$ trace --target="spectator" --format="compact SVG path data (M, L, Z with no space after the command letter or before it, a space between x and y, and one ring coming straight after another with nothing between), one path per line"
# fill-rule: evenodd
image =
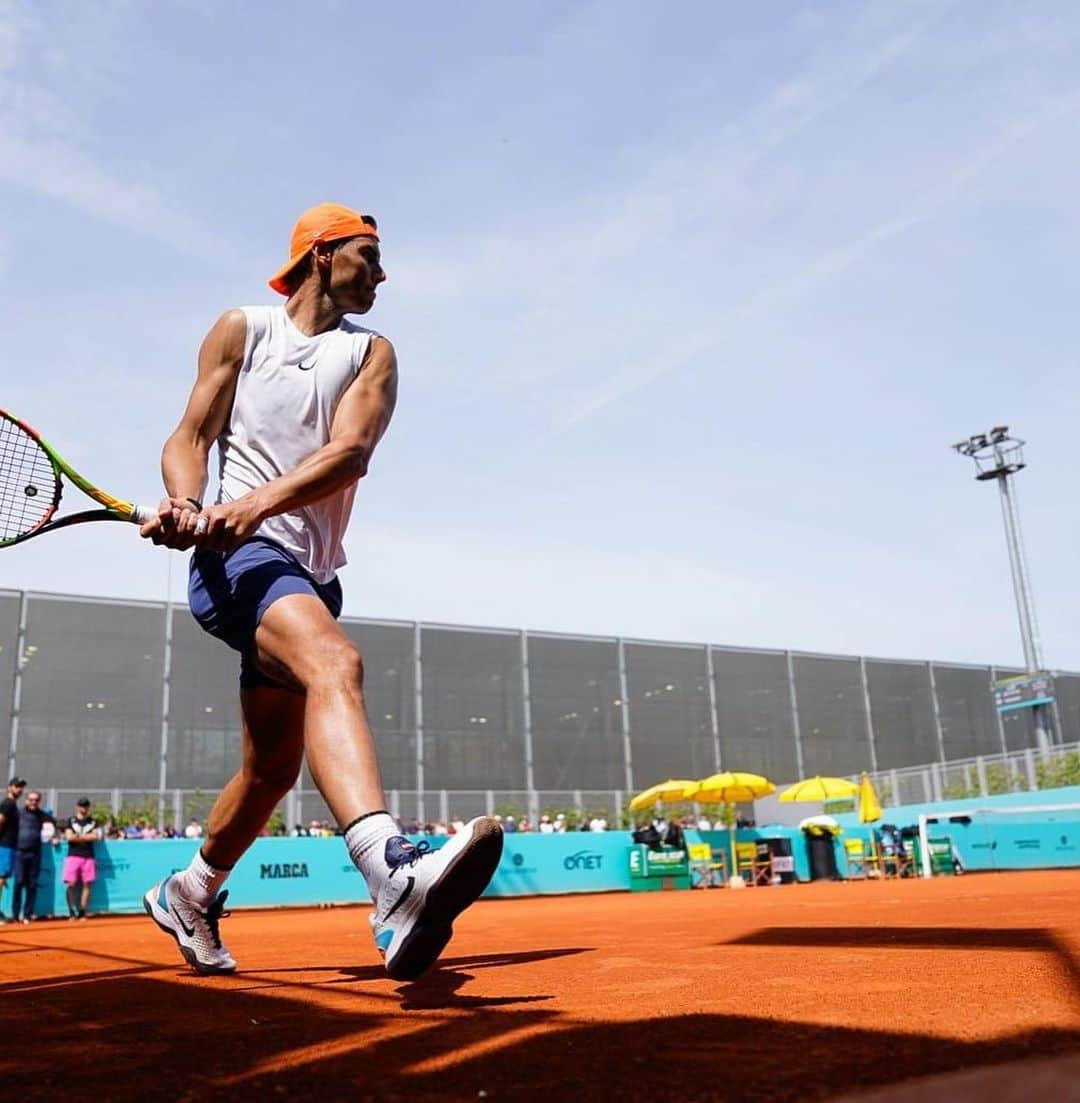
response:
M555 826L548 814L542 814L539 823L539 832L545 834L550 834L555 832Z
M19 829L14 870L12 918L27 925L33 919L41 864L42 840L46 823L53 818L41 809L42 797L38 790L27 792L25 805L19 815L18 825Z
M93 884L96 878L96 864L94 854L94 843L102 839L102 831L96 820L90 816L90 799L83 797L77 803L76 815L66 820L64 836L68 843L68 852L63 869L63 882L67 886L66 893L70 919L86 919L86 912ZM81 895L77 890L81 887Z
M141 820L135 820L126 827L123 832L124 838L137 840L142 838L143 825Z
M8 783L6 796L0 803L0 905L6 883L13 871L19 831L19 813L17 802L27 784L24 778L12 777ZM6 917L0 910L0 923L7 922Z
M556 815L554 823L554 833L565 833L567 829L567 826L565 814L560 812Z
M593 832L605 832L608 827L608 822L602 814L594 817L589 821L589 830Z
M441 821L436 821L433 827L433 834L436 836L445 836L449 834L449 831L447 825Z
M669 847L680 849L684 847L683 829L677 820L673 818L669 823L663 837L664 844Z
M452 819L448 829L450 834L456 834L464 830L465 826L464 822L458 815Z
M651 850L658 851L662 849L662 838L654 823L650 823L641 825L635 829L632 835L632 839L636 843L647 845Z
M590 830L590 818L584 813L580 813L577 828L578 832L585 832Z
M150 840L155 840L159 837L159 833L157 829L153 824L145 823L140 832L140 838Z
M504 833L517 833L517 824L516 824L514 815L506 815L503 820L503 829Z
M697 830L702 831L712 831L712 825L707 817L703 813L697 821L696 826Z
M46 818L42 826L42 830L41 839L43 844L49 844L53 846L58 846L61 840L58 835L55 817L55 809L48 807L43 810Z
M189 820L184 829L184 837L188 839L197 839L202 837L203 833L203 829L199 820L193 816Z

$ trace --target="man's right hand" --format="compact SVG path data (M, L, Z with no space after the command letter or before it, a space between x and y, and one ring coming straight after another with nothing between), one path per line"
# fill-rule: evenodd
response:
M195 544L196 528L199 512L190 499L165 497L159 504L157 517L140 528L140 535L152 541L155 545L168 547L174 550L187 550Z

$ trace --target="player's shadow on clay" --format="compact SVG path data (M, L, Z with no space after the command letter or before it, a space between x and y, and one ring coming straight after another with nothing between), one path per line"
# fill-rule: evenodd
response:
M979 950L1026 951L1045 954L1056 962L1076 993L1080 996L1080 962L1067 943L1054 930L1045 928L1003 928L981 929L961 927L769 927L717 944L726 945L845 949Z
M589 952L592 948L562 948L510 953L493 953L441 959L423 976L396 989L403 1010L422 1010L457 1008L486 1008L547 1001L554 997L543 994L493 996L474 996L458 993L467 982L473 980L475 971L526 964ZM344 967L345 980L387 979L382 967Z
M459 957L442 958L423 976L396 989L403 1009L485 1008L546 1001L554 997L542 994L495 996L473 996L457 993L467 982L474 979L474 971L522 965L595 951L591 946L506 953L497 952ZM318 983L327 985L348 984L359 982L384 982L388 980L384 967L380 965L338 967L333 971L341 975ZM273 970L275 975L292 972L310 974L311 969L300 968L292 970Z

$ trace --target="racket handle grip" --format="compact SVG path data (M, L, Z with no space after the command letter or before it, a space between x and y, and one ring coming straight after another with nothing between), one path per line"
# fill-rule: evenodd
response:
M132 510L132 514L130 518L132 522L141 526L146 524L154 520L158 517L158 512L157 508L143 505L135 505Z

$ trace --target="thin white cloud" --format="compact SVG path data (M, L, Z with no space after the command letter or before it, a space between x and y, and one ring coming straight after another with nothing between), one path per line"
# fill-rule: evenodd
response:
M221 252L220 242L211 232L181 211L151 179L134 179L131 165L111 166L93 153L94 137L82 123L76 106L61 99L46 86L49 77L72 69L74 52L59 40L65 33L64 23L44 23L33 7L15 0L1 0L0 5L0 180L63 203L96 219L127 228L164 243L183 254L207 260ZM92 42L79 42L78 73L86 94L93 99L96 61Z
M872 4L851 25L844 19L816 32L819 42L795 72L786 75L739 119L724 123L721 118L690 146L662 136L632 152L642 171L627 182L609 181L589 195L575 195L562 214L541 227L476 236L454 251L451 280L445 256L427 253L428 243L407 249L394 275L404 293L418 291L445 301L490 303L504 317L511 311L516 333L579 333L585 348L606 323L602 317L583 318L574 312L595 300L597 284L605 285L610 300L619 296L621 281L636 289L626 270L642 266L643 240L655 241L657 253L702 236L698 223L706 215L719 252L727 233L736 233L741 221L761 217L771 198L762 195L753 177L764 158L852 99L906 55L949 11L952 4L914 5ZM583 395L575 378L568 412L556 414L556 425L565 429L668 370L664 365L684 361L710 344L715 330L686 336L672 349L668 333L662 350L622 368ZM532 342L533 356L524 348L510 361L489 364L487 372L475 375L475 400L481 400L498 381L517 390L567 374L567 360ZM652 325L631 311L611 321L622 327ZM626 353L613 349L606 362L626 362ZM748 304L734 304L729 312L733 318L745 314Z
M924 190L909 206L849 240L823 252L792 275L761 288L738 305L723 314L714 324L666 349L662 360L652 358L620 371L575 404L563 417L559 427L566 429L585 420L620 399L681 368L693 358L722 346L740 325L785 302L794 301L864 259L872 250L933 218L949 204L962 197L978 179L1037 130L1075 114L1080 110L1080 93L1050 99L1040 110L1029 112L1002 125L995 137L973 153L959 159L945 170L941 179Z

